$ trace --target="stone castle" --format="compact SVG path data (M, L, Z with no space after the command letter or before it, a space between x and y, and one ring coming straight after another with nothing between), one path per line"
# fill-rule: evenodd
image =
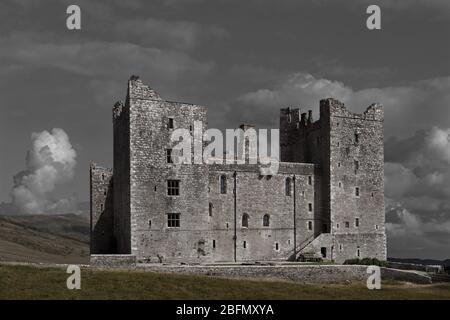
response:
M280 164L277 174L263 174L259 164L173 164L170 160L170 135L175 128L192 128L193 121L200 121L206 131L207 123L207 109L202 106L164 100L136 76L129 79L125 103L117 102L113 109L113 136L114 140L113 169L103 168L91 163L90 173L91 217L91 254L129 255L146 262L193 263L294 260L305 254L321 255L324 259L342 263L347 259L368 257L386 260L386 245L384 199L384 186L383 109L381 105L372 104L361 114L352 113L339 101L329 98L320 101L320 120L313 121L312 112L302 113L296 108L280 109Z

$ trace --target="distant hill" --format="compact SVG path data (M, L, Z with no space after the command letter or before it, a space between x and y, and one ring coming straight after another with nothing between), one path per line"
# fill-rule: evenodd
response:
M59 263L87 263L89 254L89 216L85 214L62 214L58 215L0 215L0 261L7 261L36 262Z
M388 261L396 262L409 263L415 264L430 265L439 265L450 266L450 259L442 260L427 259L407 258L404 259L400 258L388 258Z

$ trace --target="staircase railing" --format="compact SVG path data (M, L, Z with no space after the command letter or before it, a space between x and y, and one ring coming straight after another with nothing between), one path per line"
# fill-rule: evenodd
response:
M307 247L310 243L314 241L315 237L316 238L314 234L304 240L299 244L292 250L289 252L288 261L295 261L296 259L297 253L301 252L303 249Z

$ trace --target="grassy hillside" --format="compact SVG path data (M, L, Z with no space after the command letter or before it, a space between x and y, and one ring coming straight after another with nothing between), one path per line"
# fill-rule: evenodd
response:
M87 263L89 251L89 224L88 217L84 215L64 214L66 215L46 215L0 216L0 261L43 262L66 263Z
M213 278L205 276L193 276L155 273L139 271L121 271L117 270L103 271L84 268L81 272L81 290L68 290L66 286L67 274L65 269L59 268L38 268L30 266L20 266L0 265L0 299L259 299L430 299L450 299L450 284L428 285L414 285L394 282L382 283L382 290L368 290L363 283L324 285L307 285L288 282L237 280Z

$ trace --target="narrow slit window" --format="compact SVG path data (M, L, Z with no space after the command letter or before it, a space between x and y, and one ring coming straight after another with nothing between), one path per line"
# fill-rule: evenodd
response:
M172 118L168 118L168 129L173 129L174 127L174 119Z
M244 213L242 217L242 227L247 228L248 228L249 215L246 213Z
M286 178L285 183L285 195L287 196L291 196L291 178L287 177L289 178Z
M169 163L173 163L172 154L172 149L166 149L166 162Z
M270 223L270 218L269 214L265 214L263 218L263 226L265 227L269 227Z
M220 193L222 194L226 194L227 192L227 179L225 175L221 175L220 178Z

